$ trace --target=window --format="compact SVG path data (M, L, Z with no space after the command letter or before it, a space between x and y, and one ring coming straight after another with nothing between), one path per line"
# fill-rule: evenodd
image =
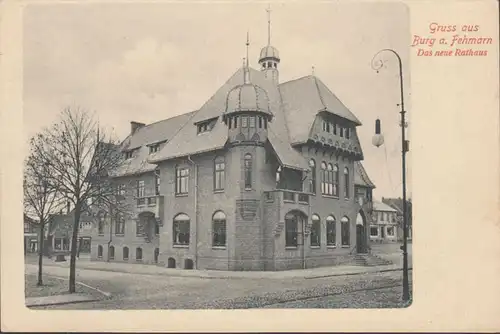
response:
M349 246L350 244L350 227L349 220L347 217L343 217L341 221L341 238L342 246Z
M341 125L340 127L340 137L343 137L344 135L344 129Z
M188 192L189 180L189 169L187 168L178 168L177 166L176 171L176 194L187 194Z
M333 196L339 197L339 180L340 178L339 173L339 169L337 165L335 164L333 167L333 174L334 178L333 183Z
M123 247L123 260L125 261L129 259L129 248L127 247Z
M264 128L267 129L267 118L264 118Z
M144 221L142 219L138 219L136 222L136 236L143 236L145 235L144 226Z
M144 204L144 201L139 202L139 200L144 198L145 196L145 184L144 180L138 180L137 183L137 192L138 204Z
M337 133L337 125L335 122L332 124L333 130L333 134L336 135Z
M346 128L345 132L346 138L346 139L350 139L350 131L351 133L350 128Z
M321 232L321 225L320 218L318 215L314 214L312 217L312 222L310 238L310 245L313 247L318 247L320 246Z
M138 247L137 249L136 247L136 261L142 261L142 248Z
M238 126L238 116L234 117L234 128L236 129Z
M261 128L262 128L262 122L263 124L262 120L262 116L258 116L258 127Z
M344 169L344 196L345 198L349 198L350 194L350 186L349 171L347 167L345 168Z
M62 250L63 244L63 239L61 238L55 238L54 241L54 248L57 250Z
M314 158L309 161L310 173L310 177L309 192L316 194L316 166Z
M370 230L370 235L375 237L378 236L378 227L371 227Z
M394 236L394 227L387 227L387 235L390 236Z
M117 187L117 194L120 196L125 196L125 190L126 192L125 185L126 184L119 184Z
M103 249L102 245L98 245L97 253L97 257L100 258L102 258L103 254Z
M327 121L325 120L324 119L322 124L323 126L323 131L328 132L330 132L330 123Z
M198 134L204 133L212 130L213 126L215 125L215 121L214 120L211 120L198 124L197 129Z
M157 223L159 222L155 220L155 235L160 235L160 223Z
M225 247L226 245L226 215L221 211L217 211L214 215L212 221L212 246L215 247Z
M24 223L24 233L29 233L30 231L30 224L28 223Z
M124 235L125 221L123 214L118 214L116 215L115 228L115 234L118 235Z
M256 126L256 121L255 116L250 116L249 119L249 127L251 128L255 128Z
M328 216L326 220L327 234L327 247L331 246L329 247L336 246L336 223L335 218L331 215L329 216Z
M321 165L321 193L323 194L327 194L327 169L326 171L327 166L325 162L322 162Z
M298 220L296 215L292 214L287 214L285 217L285 232L286 230L285 239L285 246L288 247L297 247L298 245Z
M160 186L161 182L160 175L160 171L161 170L157 169L155 171L155 193L157 196L160 195Z
M329 195L333 195L333 176L334 178L333 172L333 168L332 164L329 163L327 167L327 194Z
M109 249L109 258L110 260L114 260L115 249L114 246L110 246Z
M178 214L173 221L173 245L189 245L190 239L190 221L189 217L185 214Z
M245 189L251 189L252 187L252 155L250 154L246 154L244 157L244 173Z
M133 157L133 151L129 151L125 152L125 159L129 159Z
M99 215L98 228L98 233L99 235L103 235L104 233L105 217L105 216L106 215L103 214Z
M149 146L149 152L150 154L158 152L160 148L160 145L158 144L153 145Z
M241 127L243 128L247 128L248 126L248 117L246 116L241 116Z
M225 158L223 157L216 157L214 163L214 190L218 191L219 190L224 190L225 182Z

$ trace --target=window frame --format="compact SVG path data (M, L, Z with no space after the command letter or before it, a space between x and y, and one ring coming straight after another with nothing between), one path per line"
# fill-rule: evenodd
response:
M336 220L334 215L328 215L326 219L326 228L327 238L326 242L327 244L327 248L335 248L337 245L337 241ZM333 238L332 237L333 234Z
M115 217L115 235L118 236L124 236L125 234L125 219L123 215L124 214L118 213Z
M97 258L102 258L103 256L103 247L102 245L98 245L97 250Z
M173 229L172 239L172 243L174 247L189 247L190 243L190 217L183 213L178 213L173 219L172 229ZM181 235L182 225L187 225L187 233L182 231L183 237L187 238L187 240L181 240ZM185 226L183 230L186 230Z
M247 152L244 156L244 184L245 190L251 190L253 187L253 158L252 154L248 153Z
M327 177L327 165L325 161L322 161L320 165L321 173L321 191L322 195L327 195L326 191L327 187L326 179Z
M349 199L350 197L350 172L348 167L344 167L344 197L345 199Z
M314 213L311 217L311 221L310 240L310 247L313 248L320 248L321 246L321 220L319 215L315 214ZM316 237L316 241L315 239L313 244L313 237Z
M141 247L136 247L135 258L136 261L138 262L142 262L143 260L143 251ZM139 256L140 253L140 258Z
M110 245L109 249L109 253L108 256L110 260L114 260L115 258L115 249L114 245Z
M212 219L212 248L221 248L225 249L227 246L227 217L223 211L219 210L213 214ZM217 228L216 225L220 225Z
M309 192L316 194L316 163L314 159L310 159L309 162L310 173Z
M289 215L289 217L285 216L285 248L290 249L294 249L298 248L298 233L299 235L298 226L298 218L296 214L291 214L291 218Z
M124 246L122 250L123 254L122 252L122 257L123 261L128 261L129 259L129 247L125 246ZM126 253L126 257L125 255Z
M213 183L214 191L217 192L224 191L225 187L225 168L226 170L225 161L225 157L223 156L217 156L214 160L214 168Z
M178 195L187 195L189 192L189 176L190 172L189 167L184 167L176 166L175 171L176 175L175 176L175 194Z
M350 221L348 217L344 216L341 220L341 246L346 248L350 247L351 242L350 241L351 230L350 232Z

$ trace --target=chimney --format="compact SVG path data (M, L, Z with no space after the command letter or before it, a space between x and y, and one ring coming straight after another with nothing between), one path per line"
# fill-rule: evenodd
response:
M133 134L140 128L146 125L144 123L134 122L136 121L132 121L130 122L131 126L131 134Z

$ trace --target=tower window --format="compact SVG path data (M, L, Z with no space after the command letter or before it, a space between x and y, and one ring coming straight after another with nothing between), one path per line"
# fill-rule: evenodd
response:
M266 63L264 63L266 62L262 63L262 67L265 68L266 68Z
M256 126L256 121L255 116L250 116L249 119L249 127L251 128L255 128Z
M244 158L244 173L245 189L251 189L252 187L252 155L250 154L246 154Z
M268 68L271 68L272 66L272 62L268 62Z
M232 118L229 118L228 122L228 126L230 130L232 127Z
M242 116L241 119L241 127L243 128L247 128L248 126L248 117L246 116Z
M268 119L264 118L264 128L267 129L267 120Z
M238 117L236 117L238 116L234 117L234 128L236 129L238 126Z
M262 128L262 117L260 116L258 116L258 124L259 128Z

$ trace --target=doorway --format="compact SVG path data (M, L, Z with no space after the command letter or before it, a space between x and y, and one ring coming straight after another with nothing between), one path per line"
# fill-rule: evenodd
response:
M366 253L367 251L367 243L366 224L366 220L362 211L361 211L357 214L356 223L356 249L357 253Z

